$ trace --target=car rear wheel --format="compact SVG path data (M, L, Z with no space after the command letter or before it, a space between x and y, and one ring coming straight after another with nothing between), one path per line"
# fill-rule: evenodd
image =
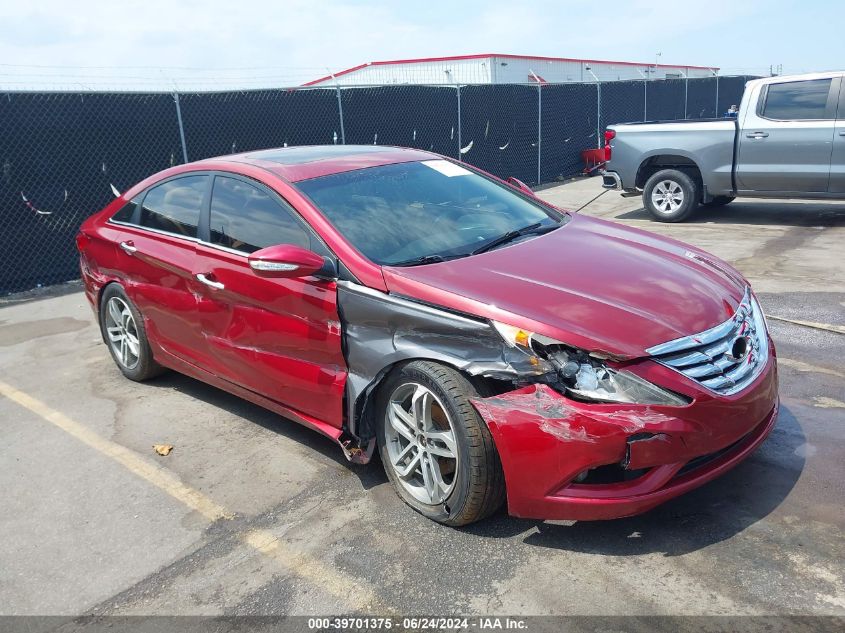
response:
M122 373L131 380L142 381L153 377L162 373L163 369L154 359L147 339L142 317L119 284L113 283L106 288L101 298L100 315L101 331L114 361Z
M679 222L687 218L697 206L699 198L699 187L693 178L683 171L672 169L666 169L655 173L646 182L643 193L644 206L655 219L662 222Z
M404 366L387 378L379 391L379 419L378 438L380 455L389 479L402 500L426 517L450 526L461 526L483 519L501 507L505 497L504 479L499 457L489 430L469 401L479 395L467 379L454 369L428 361L414 361Z

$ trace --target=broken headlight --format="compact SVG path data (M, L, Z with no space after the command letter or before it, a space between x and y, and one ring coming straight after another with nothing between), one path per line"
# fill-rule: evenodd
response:
M492 323L508 345L521 348L526 352L534 355L550 364L556 373L556 383L566 394L577 399L592 402L646 404L681 406L688 404L688 399L664 389L630 372L609 367L604 360L591 356L588 352L571 347L548 337L497 322Z

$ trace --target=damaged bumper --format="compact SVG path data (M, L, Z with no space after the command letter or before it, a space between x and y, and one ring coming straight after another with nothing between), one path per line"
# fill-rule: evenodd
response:
M775 424L778 411L776 363L772 354L765 369L750 386L734 396L724 397L706 390L669 369L650 363L644 368L658 383L692 398L692 403L683 407L610 404L587 404L570 400L545 384L534 384L498 396L474 399L473 404L489 426L500 455L506 480L509 513L520 518L594 520L618 518L641 513L720 476L748 456L765 439Z

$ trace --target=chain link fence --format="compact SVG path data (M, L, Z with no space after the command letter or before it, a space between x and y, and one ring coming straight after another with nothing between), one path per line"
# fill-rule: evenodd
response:
M0 291L5 294L78 278L74 236L83 220L107 204L113 196L153 173L173 165L219 155L271 147L316 144L364 144L397 145L427 150L465 161L501 177L514 176L532 185L557 181L582 172L581 151L602 146L605 126L627 121L716 117L740 101L746 77L525 85L505 84L445 86L400 85L189 93L78 93L10 92L0 95Z

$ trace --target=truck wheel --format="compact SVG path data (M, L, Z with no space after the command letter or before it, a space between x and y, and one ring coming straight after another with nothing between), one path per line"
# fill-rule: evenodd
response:
M644 206L655 219L662 222L680 222L687 218L695 208L699 199L699 188L697 184L687 173L673 169L665 169L655 173L646 182L643 193Z
M715 196L708 202L703 204L702 206L709 207L719 207L727 205L735 200L735 196Z

